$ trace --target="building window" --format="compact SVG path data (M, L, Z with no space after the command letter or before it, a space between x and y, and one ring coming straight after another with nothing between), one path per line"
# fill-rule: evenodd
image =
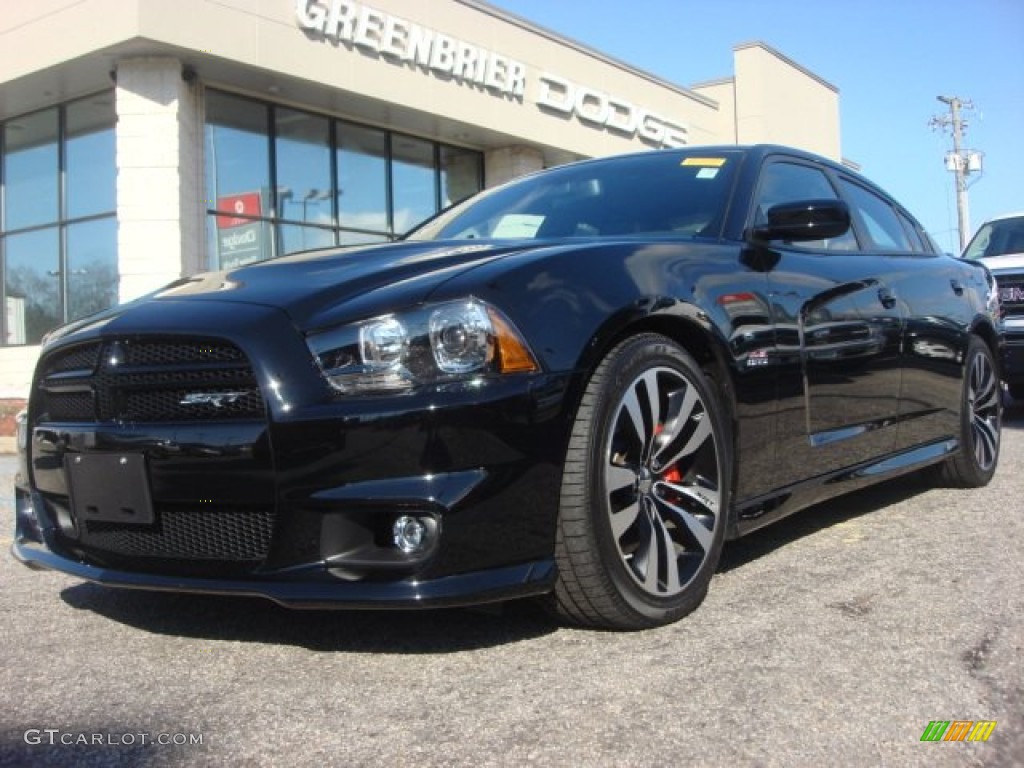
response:
M394 234L403 234L438 211L438 177L434 155L434 145L425 141L405 136L394 136L392 142L391 180L393 193L392 220Z
M280 252L286 253L334 245L332 198L332 175L329 119L323 117L278 107L275 113L275 164L279 206L278 212Z
M0 211L0 257L4 311L0 319L3 345L38 344L45 333L64 323L112 306L118 297L116 202L115 117L113 92L103 93L0 123L0 181L3 187L3 207Z
M354 233L375 234L379 237L389 231L388 196L388 135L385 131L339 122L336 126L337 201L340 227Z
M398 237L439 210L480 190L483 184L483 158L481 153L211 90L207 94L206 142L208 206L208 244L211 269L223 269L311 248L388 241Z

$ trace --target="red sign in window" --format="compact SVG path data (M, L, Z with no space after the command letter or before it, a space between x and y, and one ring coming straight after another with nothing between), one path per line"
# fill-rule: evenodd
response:
M252 223L252 218L245 217L259 217L261 213L261 198L258 192L227 196L218 198L217 210L222 211L231 211L236 215L218 215L216 219L218 229L230 228Z

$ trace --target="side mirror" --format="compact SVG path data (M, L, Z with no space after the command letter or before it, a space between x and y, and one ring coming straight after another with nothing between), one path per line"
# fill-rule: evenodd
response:
M754 226L751 234L753 239L760 241L782 240L797 242L829 239L841 236L850 229L850 215L848 207L845 202L833 199L826 200L809 200L777 204L766 211L767 223Z

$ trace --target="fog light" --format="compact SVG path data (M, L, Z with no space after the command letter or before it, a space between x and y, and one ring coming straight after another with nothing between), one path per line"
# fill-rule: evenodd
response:
M396 547L405 553L409 554L421 551L426 546L428 531L427 527L420 518L404 515L397 518L393 524L392 529L393 541Z
M15 506L17 535L21 538L41 543L43 540L39 517L33 505L31 495L20 489L16 489Z

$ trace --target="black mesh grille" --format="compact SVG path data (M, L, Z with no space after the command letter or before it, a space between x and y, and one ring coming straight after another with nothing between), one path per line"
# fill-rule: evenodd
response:
M189 560L205 559L228 561L260 561L265 559L269 550L274 524L274 515L271 508L238 509L186 508L162 505L157 510L157 523L151 526L135 526L104 522L86 521L81 543L88 548L126 557L179 558Z
M123 338L91 343L56 352L43 362L44 375L39 384L40 421L92 422L127 421L151 422L213 420L217 421L263 417L264 403L253 372L241 350L221 340L168 338Z
M241 351L232 345L222 342L199 340L193 342L160 342L146 341L133 343L125 347L127 364L131 366L161 366L215 362L244 362L245 358Z
M95 412L94 401L92 392L85 391L52 393L49 397L49 412L51 420L60 421L71 421L92 420L92 416Z
M46 376L67 371L90 371L95 368L99 358L100 344L93 343L59 351L47 359L44 368Z

